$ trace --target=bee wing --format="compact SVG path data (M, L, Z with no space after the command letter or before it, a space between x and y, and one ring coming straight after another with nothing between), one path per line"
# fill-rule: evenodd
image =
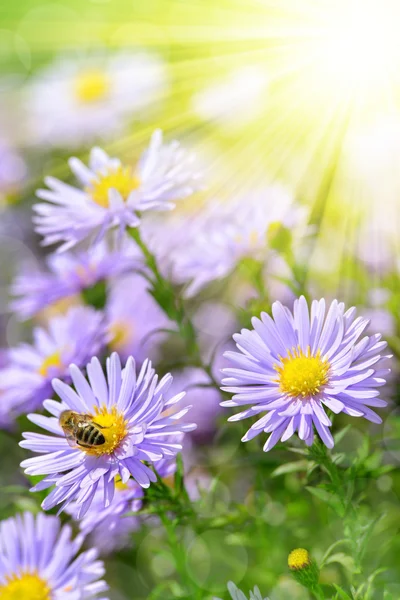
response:
M68 443L71 448L77 448L78 446L76 441L75 438L71 432L66 430L67 429L63 429L65 437Z

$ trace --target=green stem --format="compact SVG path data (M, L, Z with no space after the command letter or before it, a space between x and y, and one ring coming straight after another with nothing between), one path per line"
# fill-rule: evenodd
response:
M345 479L335 463L333 462L331 454L322 443L316 442L309 450L309 454L312 459L325 469L330 479L335 492L340 501L341 509L338 513L343 522L344 533L346 542L349 544L356 569L361 571L361 565L362 551L358 546L360 532L359 513L351 501L351 495L348 494L349 484Z
M182 585L193 600L201 599L200 591L191 578L186 567L186 557L185 548L182 542L178 537L176 530L176 521L172 521L167 513L160 512L159 516L164 526L171 552L175 563L176 569L180 577Z
M190 318L187 313L183 300L171 283L163 277L159 269L156 258L144 242L141 237L139 229L130 227L126 231L136 243L142 252L147 266L153 275L152 284L152 295L167 316L176 323L180 334L185 344L185 348L192 365L202 368L207 374L214 386L219 390L219 385L213 375L211 365L204 364L202 359L195 328Z
M325 600L325 596L321 586L318 583L312 590L313 595L318 599L316 600Z

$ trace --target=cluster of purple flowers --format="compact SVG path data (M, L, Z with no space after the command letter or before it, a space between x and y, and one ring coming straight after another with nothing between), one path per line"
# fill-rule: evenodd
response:
M27 476L41 476L32 491L50 490L42 504L44 511L57 507L80 521L80 535L72 542L69 526L61 528L57 517L22 515L0 524L0 592L7 598L21 597L32 588L38 598L95 598L105 590L102 563L96 560L98 550L104 553L128 544L133 531L141 526L140 510L147 487L174 472L185 434L199 428L199 441L213 430L221 396L213 381L213 369L202 370L197 364L176 374L175 383L169 373L160 378L151 364L159 360L163 343L176 327L152 293L152 271L142 252L125 230L140 227L160 262L160 273L168 273L175 283L186 284L185 295L191 297L213 280L228 276L240 260L249 257L262 262L269 236L273 238L279 228L290 229L303 218L286 191L278 187L255 194L247 204L239 199L215 213L208 208L199 220L177 218L175 225L177 236L165 236L157 247L157 222L146 225L144 212L172 210L177 200L188 197L201 186L192 157L175 142L165 144L158 130L134 168L94 147L88 167L74 157L69 163L80 184L79 189L53 178L46 178L48 188L37 192L42 201L35 206L36 231L43 236L44 245L62 243L57 252L48 256L46 269L36 272L22 271L11 288L15 297L11 306L21 320L34 319L33 341L8 350L0 376L0 423L10 428L22 413L45 433L25 432L20 445L36 455L21 462ZM373 409L387 405L378 395L387 375L385 343L379 334L362 336L369 322L335 300L328 307L323 299L310 304L302 296L294 302L293 312L279 302L272 304L272 317L265 313L252 320L253 329L244 329L233 337L238 351L227 350L222 391L233 395L220 406L245 408L229 418L230 422L258 416L242 439L247 442L262 432L270 434L264 446L265 451L296 433L309 447L317 434L328 448L334 447L329 411L382 422ZM95 548L75 556L87 535ZM244 598L244 594L230 583L231 598ZM186 392L195 404L193 412L183 400ZM256 587L250 598L262 599Z

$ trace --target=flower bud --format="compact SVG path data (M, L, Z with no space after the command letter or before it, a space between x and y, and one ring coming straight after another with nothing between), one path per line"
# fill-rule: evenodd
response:
M311 557L308 551L302 548L294 549L289 555L288 560L288 565L293 574L294 577L300 584L309 589L313 589L318 585L319 575L319 569L315 561Z

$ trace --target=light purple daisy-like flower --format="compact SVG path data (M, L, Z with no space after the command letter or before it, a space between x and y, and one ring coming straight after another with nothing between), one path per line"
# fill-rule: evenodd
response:
M22 461L27 475L47 475L32 491L38 491L56 485L41 505L45 511L61 503L60 512L72 501L76 501L80 506L78 518L82 518L89 508L99 486L103 486L103 506L108 508L113 498L117 476L125 484L131 476L145 489L156 480L154 473L143 461L154 463L164 458L173 458L183 447L174 441L175 435L192 430L197 426L191 423L183 423L181 419L191 407L186 407L174 413L170 408L183 398L184 392L171 397L168 392L172 382L172 377L169 373L159 380L149 361L145 361L138 375L134 359L130 356L123 370L118 354L114 353L107 360L107 378L98 359L94 357L87 366L88 382L76 365L71 365L70 372L75 390L57 379L53 381L53 388L62 401L45 400L44 405L52 417L30 414L30 420L52 434L51 436L33 433L25 433L21 446L41 455ZM59 422L60 414L67 410L87 416L102 434L105 441L100 445L83 445L75 444L71 447Z
M232 600L248 600L246 595L232 582L228 582L227 587ZM267 598L263 598L262 594L257 586L255 586L254 590L250 592L249 600L270 600ZM219 600L217 597L213 600Z
M356 311L354 307L345 312L344 304L333 300L327 312L325 300L313 301L310 313L305 297L295 300L293 313L279 302L275 302L272 307L273 319L265 313L260 314L262 319L252 318L253 330L244 329L233 337L240 352L227 352L226 356L235 366L225 369L224 390L234 394L232 400L223 402L222 406L233 407L251 404L251 407L229 419L235 422L267 411L249 430L241 440L249 441L263 431L271 434L264 447L265 452L269 450L280 440L285 442L297 431L300 438L311 446L314 436L314 427L327 447L332 448L334 443L330 430L331 421L324 410L324 406L336 413L342 412L355 417L364 417L374 423L382 423L381 418L369 407L383 407L388 404L379 397L379 387L385 384L385 377L390 371L382 367L381 362L388 357L381 354L386 347L379 334L360 338L368 324L368 320L361 317L356 318Z
M49 321L47 329L40 327L35 328L33 332L34 343L30 345L25 343L9 350L6 366L0 370L0 414L5 414L10 418L14 418L19 415L40 408L43 400L52 395L51 380L56 376L63 379L69 380L68 366L73 362L82 367L94 353L98 353L105 343L106 335L102 314L89 307L73 307L65 315L53 318Z
M131 270L140 264L139 256L135 252L135 247L133 243L119 250L110 250L108 244L103 241L84 252L53 254L46 259L48 271L36 270L26 270L17 276L10 291L16 298L10 305L11 310L21 319L26 319L30 318L46 307L66 298L73 296L93 286L100 281L118 276Z
M135 167L123 165L119 159L109 157L101 148L93 148L90 155L89 168L76 158L71 158L69 164L83 189L71 186L52 177L47 177L45 181L49 189L42 189L37 192L38 197L47 202L34 205L36 231L44 237L43 244L47 245L62 242L61 251L73 246L80 241L94 234L100 239L109 228L118 227L122 231L127 227L137 227L140 223L140 213L148 211L162 211L174 209L176 201L192 194L199 186L193 156L180 147L176 140L164 145L161 131L157 130L152 136L150 144Z
M295 202L291 194L283 186L275 185L264 189L254 190L243 197L235 198L233 202L210 206L199 222L187 227L187 239L182 238L183 244L170 253L174 279L181 283L188 283L185 293L188 297L193 296L205 286L214 281L225 277L230 274L241 259L248 257L263 261L270 244L283 228L291 230L305 230L305 210ZM198 232L193 231L194 226Z
M131 515L123 516L127 513L135 513L140 510L143 502L143 489L134 479L130 479L125 483L118 479L115 484L115 491L113 500L108 507L104 508L104 484L98 487L89 510L79 522L80 530L84 535L89 537L90 545L97 548L102 555L107 555L119 549L130 546L132 538L132 533L140 528L140 520L138 516ZM67 512L74 517L79 514L80 505L75 502L67 507Z
M122 548L130 546L132 542L132 533L141 527L141 517L125 513L136 513L141 509L143 502L143 489L136 481L131 478L124 484L118 477L115 483L115 491L113 501L108 507L104 507L104 485L98 488L88 511L79 522L81 532L90 539L90 544L98 549L101 554L105 555ZM173 474L176 469L176 462L175 458L162 459L153 465L159 477L163 479ZM79 514L80 506L75 502L67 507L67 512L74 517ZM179 435L173 442L181 442L183 436Z
M59 518L40 513L36 516L27 512L0 522L0 597L8 599L39 600L88 600L97 598L109 588L101 578L105 572L103 563L97 560L98 551L92 548L78 555L83 540L83 536L72 539L72 531L69 525L61 526ZM102 596L102 600L108 600Z
M158 356L159 344L165 338L165 334L159 330L172 328L172 324L149 292L149 284L145 278L137 274L133 274L117 279L110 288L107 304L105 310L109 340L108 344L111 349L117 351L122 359L127 359L131 354L137 362L142 362L147 357L156 360Z

